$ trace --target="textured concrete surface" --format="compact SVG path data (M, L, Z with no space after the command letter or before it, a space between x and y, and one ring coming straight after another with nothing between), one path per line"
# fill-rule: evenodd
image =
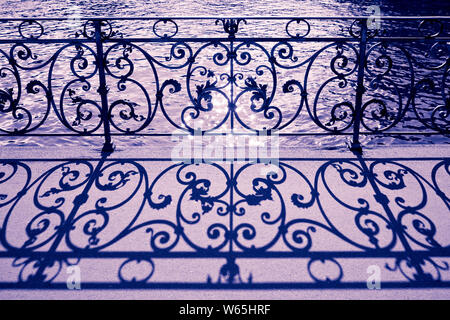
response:
M423 288L407 278L417 274L417 269L405 267L406 278L397 267L395 258L406 252L417 258L416 252L421 252L431 259L418 266L423 272L442 285L450 282L449 262L450 229L449 208L450 181L445 166L450 156L450 146L414 146L408 147L390 147L367 150L359 158L347 151L328 151L305 149L280 149L280 162L286 165L286 181L275 186L282 198L272 189L272 199L266 199L256 206L245 205L246 213L240 220L257 226L257 236L250 240L239 238L244 247L266 243L279 226L259 225L259 217L267 210L273 219L282 204L286 207L285 220L305 219L315 224L317 230L311 233L311 248L292 258L268 258L263 255L269 252L291 252L284 241L279 241L257 259L237 259L243 284L251 275L254 283L307 283L306 287L257 289L250 286L244 289L157 289L149 287L123 290L103 288L95 290L83 288L83 283L105 282L115 286L120 265L113 259L81 259L78 264L81 269L81 290L58 289L45 290L39 287L27 290L0 288L1 299L259 299L450 299L450 289L433 285ZM100 164L99 151L84 149L76 154L63 152L57 148L0 148L0 159L7 174L7 158L29 167L29 180L27 190L18 201L4 204L23 187L27 173L18 171L11 180L0 179L0 193L6 195L0 207L2 242L0 250L0 283L19 284L22 270L25 279L36 272L32 264L21 270L20 260L5 243L19 249L30 238L24 227L40 212L36 208L57 206L67 219L80 188L44 193L57 187L62 164L71 159L83 159L94 168ZM106 168L97 181L106 185L108 175L118 168L125 173L139 167L148 181L146 186L137 183L139 174L131 174L120 188L106 191L95 185L88 189L89 200L79 206L74 216L79 223L85 223L81 216L90 212L103 197L105 206L124 200L134 187L138 191L124 204L108 211L109 219L108 228L99 233L99 243L90 246L102 245L126 228L126 220L139 215L134 225L162 218L172 222L176 210L175 203L179 200L182 210L192 213L199 210L198 203L182 196L183 186L176 182L175 174L159 181L153 188L156 203L158 194L171 194L175 201L165 208L154 210L147 205L144 192L166 168L176 163L168 159L171 147L154 149L136 149L118 150L106 159L101 168ZM225 261L224 257L215 259L178 259L153 257L154 272L147 283L185 282L206 283L208 277L214 282L220 277L219 272ZM148 252L148 233L136 232L101 250L108 252ZM391 230L383 227L383 217L389 220L389 213L380 198L388 198L387 208L406 230L408 249L399 238L390 248ZM373 264L381 268L381 290L339 287L341 283L365 283L369 276L366 269ZM236 181L244 195L256 194L251 187L251 179L268 177L263 164L249 166L255 169L244 175L244 170ZM212 182L207 194L212 196L227 184L223 174L201 164L196 172ZM199 246L214 245L215 241L201 236L205 229L191 229L185 225L186 236ZM293 192L303 195L300 202L307 202L310 190L315 191L320 195L312 205L302 208L289 199ZM75 223L71 238L76 247L84 248L88 240L81 227ZM314 269L307 266L311 252L332 252L341 256L327 255L325 260ZM72 252L67 243L67 238L63 238L53 250L49 244L39 245L37 251L48 252ZM363 218L358 229L355 214L366 205L374 212L380 213L381 219L372 214L371 221ZM366 181L355 166L366 166L373 176L375 187ZM64 265L53 281L64 285L68 275ZM373 221L380 229L375 236L379 249L371 250L375 244L369 235L374 228ZM207 226L218 219L210 213L203 214L201 219ZM334 290L332 284L323 289L319 286L327 279L339 279ZM246 165L246 161L233 163L233 175ZM403 288L383 287L383 283L401 283ZM329 232L321 227L331 224L340 232ZM342 274L330 263L333 259L339 262ZM46 233L37 233L36 247ZM220 167L230 170L230 163L222 163ZM64 198L64 203L59 207L58 197ZM179 251L193 251L184 245ZM310 181L314 189L309 190L306 181ZM71 163L72 168L87 169ZM382 247L387 247L388 254L383 253ZM401 211L406 213L401 221ZM143 209L136 210L144 202Z

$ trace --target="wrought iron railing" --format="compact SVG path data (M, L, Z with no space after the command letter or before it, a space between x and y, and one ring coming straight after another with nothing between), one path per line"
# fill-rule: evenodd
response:
M368 159L359 154L336 159L282 158L275 163L260 158L222 163L200 159L197 164L169 158L111 158L115 136L170 136L175 129L185 135L272 134L291 136L314 135L350 135L352 151L361 151L361 135L448 135L449 97L449 17L382 17L381 22L367 17L337 18L175 18L1 19L0 40L0 128L3 136L94 136L103 138L105 155L91 159L18 159L11 155L0 161L0 289L35 288L67 288L67 277L62 268L81 267L83 288L185 288L190 289L367 288L367 265L378 265L383 272L383 288L449 287L448 188L449 161L445 157Z
M351 135L351 150L361 151L360 135L445 135L449 133L449 17L362 17L258 18L186 18L110 18L0 19L0 75L2 80L0 91L0 130L3 136L50 136L55 135L104 136L104 151L113 152L112 136L119 135L163 136L172 134L175 129L185 134L224 134L240 132L245 134L276 133L282 136L323 135Z

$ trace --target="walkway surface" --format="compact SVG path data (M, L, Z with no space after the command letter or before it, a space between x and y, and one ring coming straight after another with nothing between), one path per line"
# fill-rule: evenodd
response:
M100 298L226 299L253 298L259 299L346 298L419 298L450 299L450 146L417 146L413 147L388 147L365 151L361 157L347 151L281 150L279 164L251 161L187 163L170 160L170 149L137 149L119 150L109 156L101 157L95 149L68 156L65 149L0 147L0 299L17 298ZM68 290L80 284L81 290ZM381 290L368 290L379 285Z

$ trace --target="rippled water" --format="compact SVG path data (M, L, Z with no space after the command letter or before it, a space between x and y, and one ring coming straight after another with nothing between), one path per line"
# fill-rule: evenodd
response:
M313 0L301 1L240 1L236 0L226 1L177 1L173 0L163 1L112 0L92 1L31 0L25 1L7 0L1 2L0 15L11 17L50 17L71 16L75 17L98 16L219 16L344 16L365 14L369 5L380 5L382 15L449 15L445 2L428 3L424 1L318 1ZM419 137L415 136L379 137L363 137L362 139L366 145L390 144L409 142L434 143L449 143L447 137ZM284 145L310 145L329 148L342 147L346 138L330 136L320 137L290 137L283 140ZM74 139L65 137L52 138L32 137L9 139L2 138L1 144L38 145L48 144L65 145L73 143ZM336 52L325 53L323 60L318 61L310 81L311 88L316 89L328 78L324 71L329 69L330 60ZM304 116L295 121L288 132L309 132L317 129L303 108L302 112ZM160 139L156 142L148 137L113 137L116 144L146 145L156 143L165 144L164 139ZM288 98L282 96L284 100L276 101L277 105L286 116L293 115L296 107L295 96ZM341 97L349 93L336 86L324 97L323 104L332 106L336 96ZM135 77L141 82L151 85L155 80L146 68L136 68ZM145 36L149 29L135 24L127 24L124 30L136 36ZM187 98L179 96L167 102L168 113L173 112L173 117L180 110L176 105ZM320 48L319 44L309 44L302 47L297 52L300 59ZM148 132L155 132L162 128L170 129L166 120L156 118ZM401 65L395 70L399 87L403 85L408 72ZM162 61L167 57L170 46L163 48L148 48ZM61 129L61 124L50 118L45 126L52 134ZM186 76L184 68L184 73L162 72L162 78L174 78L183 81ZM298 77L297 70L286 70L279 77L285 80ZM47 47L47 52L39 47L34 51L44 62L45 56L54 52ZM65 68L60 68L54 75L55 79L60 79L62 83L66 82ZM101 139L83 139L78 140L87 145L101 145ZM132 93L133 99L145 105L142 95L137 88L136 93ZM254 73L257 65L251 65L240 70L243 74ZM145 65L145 57L134 55L136 66ZM261 33L272 31L273 25L261 25ZM416 123L401 129L420 130L420 124ZM206 121L220 120L220 110ZM324 33L334 28L330 24L322 27ZM264 119L256 119L252 122L257 126ZM383 96L383 92L373 92L374 97ZM205 31L198 27L193 27L192 32ZM55 85L54 90L61 90L63 84ZM120 92L110 92L111 98L115 94L120 98ZM392 54L400 60L405 58L396 53ZM38 72L38 76L45 76L45 72ZM11 121L1 117L0 121ZM31 104L39 101L26 101ZM0 31L0 35L4 35L5 31ZM128 95L133 88L129 88Z
M444 1L434 1L400 0L384 1L376 0L362 1L356 0L350 1L340 0L336 1L330 0L292 0L288 1L256 0L249 1L237 0L211 0L201 1L191 0L185 1L173 0L54 0L3 0L0 9L0 15L14 17L23 16L27 17L34 16L63 16L75 13L91 16L95 15L108 16L206 16L225 15L256 16L260 15L271 16L324 16L347 15L357 15L365 12L370 5L379 5L383 15L448 15L448 3Z

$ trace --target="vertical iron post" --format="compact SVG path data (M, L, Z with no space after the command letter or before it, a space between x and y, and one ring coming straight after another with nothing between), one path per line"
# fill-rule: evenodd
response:
M94 20L95 33L96 51L97 55L96 60L98 68L99 76L99 87L98 92L101 98L101 116L103 123L104 131L104 135L105 141L102 150L103 153L111 153L115 150L111 140L109 117L108 102L107 97L108 89L106 84L105 69L105 62L104 58L102 38L101 29L101 20Z
M361 111L362 103L362 98L365 91L364 82L364 74L366 50L367 38L367 18L363 18L365 19L361 19L361 30L359 46L358 67L357 80L357 84L355 102L355 113L353 129L353 136L350 148L351 151L361 154L362 152L362 148L359 140L360 130L360 125L362 117Z

